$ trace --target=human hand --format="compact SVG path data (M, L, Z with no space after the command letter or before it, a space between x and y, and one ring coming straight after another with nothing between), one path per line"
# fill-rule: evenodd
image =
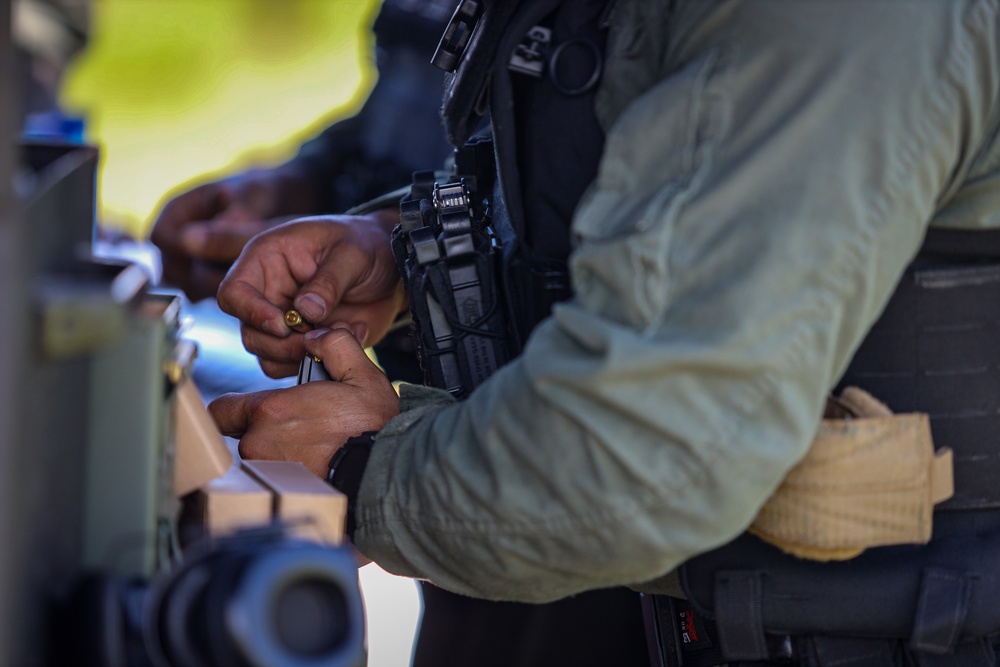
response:
M298 461L322 478L326 478L330 459L348 438L367 431L378 431L399 412L398 397L387 377L367 356L360 343L342 322L332 330L320 329L308 332L304 337L306 351L321 358L333 381L312 382L288 388L245 394L226 394L211 402L208 408L222 434L239 439L239 452L244 459Z
M151 241L160 249L164 282L179 287L194 301L215 295L221 281L248 241L257 234L292 218L316 211L317 201L310 181L290 164L273 169L253 170L240 175L196 187L173 198L162 208L151 233Z
M285 324L284 313L294 307L314 327L329 327L335 322L345 322L363 345L373 344L383 337L397 316L406 306L406 299L390 246L390 235L397 219L396 214L388 211L367 216L326 216L294 220L266 232L251 241L220 286L218 299L221 309L240 320L244 347L258 357L262 369L269 377L282 377L295 374L305 353L302 334L294 332Z

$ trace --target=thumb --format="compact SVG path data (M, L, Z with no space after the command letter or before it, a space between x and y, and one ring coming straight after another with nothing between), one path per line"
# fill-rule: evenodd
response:
M307 352L321 359L332 380L356 386L367 384L375 380L383 381L384 375L377 365L373 363L352 331L344 324L338 324L332 329L318 329L307 332L304 336L304 342Z
M328 315L340 302L343 297L344 290L342 286L351 284L351 277L347 275L345 271L346 265L338 262L328 262L318 266L316 272L302 287L293 302L293 306L300 312L307 321L315 325L324 324Z
M365 248L363 243L348 238L350 231L341 226L336 228L337 233L331 236L328 226L325 230L324 243L325 251L322 257L318 257L316 269L313 275L303 283L293 304L306 320L315 325L329 325L331 313L344 299L347 292L356 288L373 271L373 255Z

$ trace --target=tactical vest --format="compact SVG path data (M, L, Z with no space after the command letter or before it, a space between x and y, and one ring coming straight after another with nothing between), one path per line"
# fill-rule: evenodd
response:
M995 667L994 637L1000 630L1000 454L995 439L1000 417L1000 252L983 251L983 239L1000 249L1000 234L985 232L939 232L932 229L917 260L907 270L886 309L857 352L840 384L862 386L898 412L929 412L935 441L955 451L955 496L935 511L934 537L928 545L873 548L846 562L822 563L794 558L746 533L724 547L691 559L679 572L688 601L680 606L656 595L652 606L665 613L657 629L667 665L764 664L759 661L826 667L893 667L903 652L920 667ZM439 62L456 71L445 97L446 126L452 143L463 143L488 110L497 148L497 175L491 202L492 226L503 255L498 270L500 300L506 302L509 356L516 356L529 331L570 289L566 267L571 209L596 172L602 139L593 110L593 87L570 95L512 81L505 68L514 67L552 77L553 61L542 55L541 71L531 61L535 51L550 53L561 44L561 35L543 45L545 22L560 0L541 0L519 10L518 3L486 3L466 0L459 8L437 54ZM555 193L543 192L534 174L563 155L559 139L568 133L586 136L594 152L576 159L579 166ZM602 57L604 16L595 12L585 32ZM684 632L696 622L714 638L685 646ZM558 122L561 131L547 131L547 123Z
M570 251L570 223L576 203L595 176L604 136L594 112L594 97L602 69L608 0L582 0L560 6L560 0L546 0L534 3L488 4L467 1L460 5L435 58L437 64L458 69L449 84L445 103L446 125L450 140L458 146L453 175L419 171L401 207L401 223L393 238L394 252L407 289L426 383L463 397L518 353L532 328L551 313L552 305L571 296L566 262ZM493 138L470 137L488 113Z
M694 558L681 568L680 579L693 611L716 626L705 630L717 637L715 652L682 640L674 643L676 653L692 653L685 665L718 664L695 657L700 653L720 654L731 660L756 661L791 659L818 667L839 665L893 667L903 652L920 667L991 667L996 665L996 639L1000 626L1000 452L996 439L1000 408L1000 346L996 345L1000 316L1000 269L997 232L929 231L918 258L909 266L885 309L858 349L839 385L863 387L900 412L928 412L935 444L954 449L955 496L935 508L932 540L928 544L872 548L845 563L826 563L797 559L748 534L719 549ZM659 610L673 620L660 630L674 632L677 619L685 613L685 605L658 599Z

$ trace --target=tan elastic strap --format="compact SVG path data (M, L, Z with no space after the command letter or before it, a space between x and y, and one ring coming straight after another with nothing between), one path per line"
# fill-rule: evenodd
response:
M943 448L936 452L932 462L931 475L931 503L937 504L951 498L954 494L953 465L953 451L949 448Z
M953 490L951 449L934 450L928 417L924 414L894 415L874 399L855 395L835 405L834 413L843 417L823 420L808 453L788 474L774 494L763 507L750 528L751 532L792 554L816 560L840 560L853 557L869 547L911 543L926 543L931 537L933 505L952 496ZM877 416L855 415L855 411ZM841 412L846 404L851 408L845 413Z

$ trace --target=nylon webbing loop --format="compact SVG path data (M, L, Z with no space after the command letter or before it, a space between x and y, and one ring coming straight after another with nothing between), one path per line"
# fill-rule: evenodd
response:
M818 635L811 638L814 660L807 660L801 664L819 667L895 667L891 642L882 640L866 640L860 639L827 637Z
M971 590L970 576L964 573L938 568L926 568L923 573L910 646L915 650L941 655L950 652L954 647L959 637L967 615Z
M921 260L907 270L889 302L854 356L838 387L857 386L876 396L897 413L928 413L935 446L949 446L954 452L954 496L940 505L937 510L1000 509L1000 459L996 455L995 434L1000 428L1000 348L995 343L1000 334L1000 263L955 263Z
M715 579L715 611L720 643L724 655L731 660L762 660L768 658L768 649L764 632L762 606L762 574L757 571L743 571L732 570L717 572Z
M959 645L954 652L942 655L937 655L925 652L917 652L913 654L914 661L917 667L953 667L957 665L964 667L997 667L997 653L991 638L982 638L971 642Z
M989 258L1000 258L1000 230L992 229L978 229L972 230L960 229L928 228L923 244L920 250L920 256L925 257L933 256L940 257L948 257L957 259L968 258L982 259Z

